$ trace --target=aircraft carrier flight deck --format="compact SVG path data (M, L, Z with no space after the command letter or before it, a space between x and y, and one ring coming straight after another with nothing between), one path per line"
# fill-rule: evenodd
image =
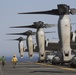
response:
M18 62L15 68L13 68L13 64L10 62L6 63L6 65L4 67L0 65L0 75L76 75L76 68L70 68L67 66L63 66L63 67L49 64L44 63L40 63L28 62Z

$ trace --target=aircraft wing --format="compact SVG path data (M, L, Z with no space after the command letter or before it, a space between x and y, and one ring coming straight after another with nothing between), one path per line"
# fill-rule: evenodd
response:
M59 50L60 50L60 46L58 42L49 42L47 47L44 48L47 50L51 50L49 51L54 50L52 51L56 50L54 51Z
M45 47L45 52L53 51L57 51L60 50L60 46L58 42L49 42L47 47ZM73 41L70 45L73 51L74 50L76 49L76 43L73 43ZM34 50L34 52L39 52L37 48L37 46ZM28 50L27 50L24 52L28 52Z
M54 51L60 50L59 44L57 43L48 43L48 45L49 46L45 47L45 52ZM37 46L36 47L33 51L34 52L39 52ZM25 51L26 52L28 52L27 48Z
M53 50L54 51L55 50L56 51L61 49L60 44L57 42L52 42L48 43L48 45L49 46L45 47L45 49L50 51ZM76 50L76 42L72 42L71 41L70 46L72 50Z
M38 49L34 49L33 52L39 52ZM26 49L25 52L28 52L30 50Z

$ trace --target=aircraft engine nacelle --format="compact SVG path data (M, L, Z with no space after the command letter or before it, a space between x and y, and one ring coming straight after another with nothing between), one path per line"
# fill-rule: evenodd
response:
M23 41L19 41L19 50L20 56L22 59L24 54L23 51L24 53L24 48Z
M38 44L39 52L39 56L40 60L44 60L45 58L45 43L44 38L44 34L43 30L39 30L38 33Z
M28 54L29 58L32 58L33 56L33 41L32 36L29 36L27 39L27 44Z
M76 33L75 32L71 32L71 42L76 42Z
M32 58L33 56L33 49L32 46L28 53L29 58Z

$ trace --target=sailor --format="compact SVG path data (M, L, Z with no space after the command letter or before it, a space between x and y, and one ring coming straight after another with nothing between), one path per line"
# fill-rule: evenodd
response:
M3 55L1 59L2 65L4 67L6 60L6 59Z
M17 61L18 63L18 59L14 53L13 59L12 57L12 62L14 66L15 69L16 66Z

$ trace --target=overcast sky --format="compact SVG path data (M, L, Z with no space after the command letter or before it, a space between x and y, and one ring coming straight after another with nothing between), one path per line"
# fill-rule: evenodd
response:
M21 15L16 13L24 12L33 11L48 10L55 9L57 8L57 4L65 4L70 5L71 8L76 8L76 0L0 0L0 56L4 55L7 56L13 56L13 54L15 54L19 55L18 50L18 41L8 41L8 39L15 39L21 36L11 35L5 35L8 33L21 32L23 32L29 29L18 29L8 28L12 26L28 25L29 25L36 21L43 21L44 23L57 24L58 18L58 16L50 15ZM45 34L47 35L46 38L49 38L51 40L55 40L51 38L54 38L52 37L58 38L57 29L57 27L52 28L46 29L44 30L46 31L56 31L56 33L49 34ZM72 23L76 23L76 15L72 16L69 17L71 17L71 21ZM73 27L73 32L76 28L76 25L71 26ZM26 47L26 42L24 42L24 43ZM36 31L36 30L31 29L31 30ZM25 38L26 38L26 36L22 36ZM25 55L27 55L26 53Z

